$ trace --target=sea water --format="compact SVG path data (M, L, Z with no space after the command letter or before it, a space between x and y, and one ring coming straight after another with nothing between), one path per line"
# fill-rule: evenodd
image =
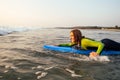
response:
M101 56L93 60L91 60L88 56L84 55L75 54L69 53L64 53L52 51L47 50L43 49L43 45L47 44L56 45L62 43L67 43L70 41L69 38L69 33L71 29L46 29L31 29L21 28L21 31L16 32L14 33L6 34L2 36L0 36L0 64L0 80L119 80L120 78L120 57L119 55L113 56ZM86 30L81 30L82 34L85 36L99 41L100 40L104 38L108 38L120 42L119 34L120 36L120 31L100 30L90 30L84 29ZM12 30L15 29L14 27Z

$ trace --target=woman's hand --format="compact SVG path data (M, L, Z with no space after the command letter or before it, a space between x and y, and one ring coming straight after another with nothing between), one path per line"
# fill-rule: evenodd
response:
M98 53L94 52L91 52L89 55L90 58L93 58L99 56Z

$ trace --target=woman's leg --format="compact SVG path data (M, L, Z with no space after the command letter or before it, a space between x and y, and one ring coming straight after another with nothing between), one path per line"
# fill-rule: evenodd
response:
M104 43L105 47L103 48L106 50L119 50L120 52L120 43L117 42L110 39L105 38L107 39L102 39L101 42Z

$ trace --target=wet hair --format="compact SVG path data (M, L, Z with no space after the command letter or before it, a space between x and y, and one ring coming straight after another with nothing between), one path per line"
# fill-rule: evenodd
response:
M70 32L74 32L73 33L75 40L75 44L81 45L81 42L82 38L84 38L84 36L82 36L82 35L81 31L77 29L74 29Z

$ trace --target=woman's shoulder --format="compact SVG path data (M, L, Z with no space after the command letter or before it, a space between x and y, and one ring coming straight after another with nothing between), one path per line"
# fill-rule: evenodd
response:
M87 38L82 38L82 40L87 41L88 40L90 40L95 41L93 39Z
M89 38L82 38L82 42L96 42L96 40Z
M86 43L90 41L90 40L86 38L82 38L81 43Z

